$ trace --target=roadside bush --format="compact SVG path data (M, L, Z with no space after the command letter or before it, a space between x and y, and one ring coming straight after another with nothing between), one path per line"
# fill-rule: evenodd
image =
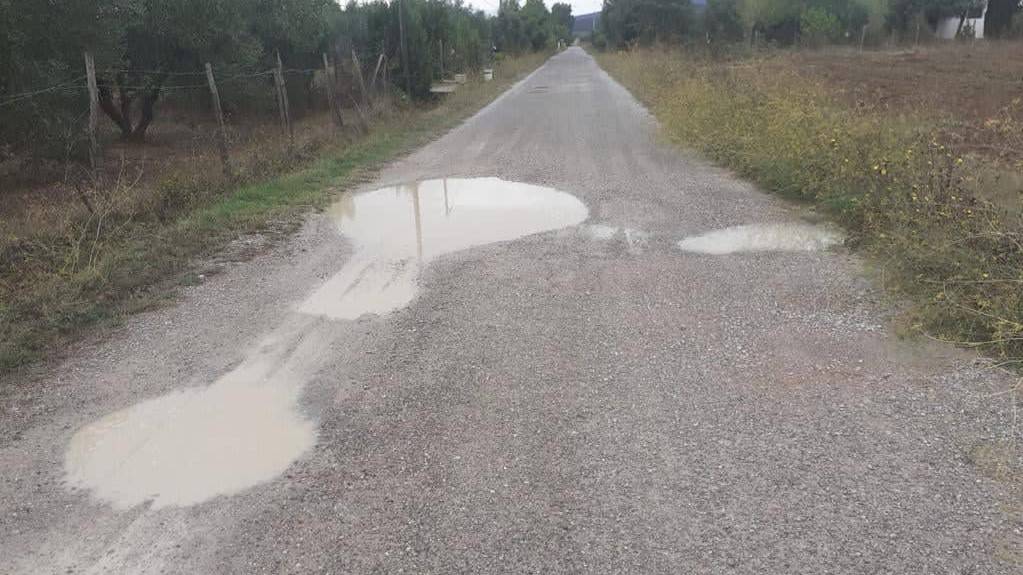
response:
M811 46L819 46L838 39L841 33L841 28L839 20L835 15L820 7L810 7L803 11L800 18L800 26L803 42Z
M739 15L737 0L707 0L703 15L703 28L712 43L723 44L742 41L744 36L743 24Z

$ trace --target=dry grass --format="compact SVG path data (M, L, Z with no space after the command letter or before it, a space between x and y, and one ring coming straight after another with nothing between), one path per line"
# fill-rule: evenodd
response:
M916 53L860 53L843 50L812 52L776 52L725 60L711 60L678 51L643 51L599 55L601 64L648 105L661 122L668 138L699 151L784 196L818 204L850 230L854 244L875 257L888 287L916 302L910 324L932 337L976 347L1011 362L1023 361L1023 227L1021 223L1019 160L1014 151L1023 136L1018 92L1011 88L1015 72L998 75L1000 56L1023 71L1022 47L1017 44L994 44L981 48L953 45ZM974 68L967 81L962 76L974 60L992 63Z
M415 107L385 102L368 115L369 131L359 129L354 112L346 114L347 129L335 131L326 115L312 115L297 123L292 147L274 123L234 129L232 153L237 178L228 181L208 138L169 136L156 131L153 144L107 154L107 172L100 183L82 176L47 186L33 185L15 201L5 192L5 211L0 214L0 375L31 362L59 342L80 336L84 326L109 321L165 298L177 278L185 276L193 257L214 252L239 233L288 230L300 215L377 166L429 140L488 103L516 79L543 63L544 54L504 60L496 68L494 82L473 81L434 105ZM199 125L191 133L209 133Z

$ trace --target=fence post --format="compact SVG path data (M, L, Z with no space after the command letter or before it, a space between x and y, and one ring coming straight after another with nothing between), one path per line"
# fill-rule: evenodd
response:
M205 66L206 77L208 82L212 100L214 112L218 122L218 137L217 137L219 152L225 176L229 181L233 179L233 174L228 153L228 146L227 135L222 108L217 87L215 81L211 64L207 62Z
M410 75L408 50L405 35L403 10L404 0L398 0L399 23L401 58L401 65L403 70L406 93L407 97L411 100L412 96L411 89L411 79Z
M372 103L369 98L363 76L360 62L354 49L351 51L355 74L359 84L364 106L370 109L372 108Z
M336 77L329 64L328 58L326 53L322 53L322 57L324 68L327 96L333 123L336 127L343 127L343 120L340 113L340 109L336 100Z
M370 88L369 88L372 93L376 94L375 88L376 82L377 77L384 59L384 55L385 54L381 53L377 61L370 84Z
M274 70L274 77L282 129L289 139L289 145L293 144L294 137L290 119L290 113L282 62L279 51L276 52L276 67Z
M87 84L89 95L89 109L88 132L90 146L89 150L90 164L94 176L97 180L101 177L102 161L101 152L98 141L99 102L94 60L93 55L86 50L84 57L87 79Z
M867 25L864 25L861 30L860 44L859 47L861 53L864 49L865 37L867 29Z

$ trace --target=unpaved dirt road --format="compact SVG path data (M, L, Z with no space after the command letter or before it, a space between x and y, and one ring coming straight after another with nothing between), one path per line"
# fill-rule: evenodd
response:
M290 573L505 572L1021 574L1019 493L992 472L1013 426L1005 379L949 347L900 342L892 335L880 297L845 250L811 228L747 229L686 242L712 248L686 252L677 245L684 238L738 225L799 223L797 212L746 184L658 142L652 118L580 49L566 50L461 127L384 171L361 195L347 195L331 210L311 216L299 235L251 261L218 264L174 306L134 317L110 338L78 349L40 378L3 389L0 447L0 573ZM785 250L740 251L780 236Z

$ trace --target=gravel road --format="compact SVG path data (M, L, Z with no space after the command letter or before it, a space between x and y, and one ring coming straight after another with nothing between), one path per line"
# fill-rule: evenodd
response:
M543 224L542 233L438 254L388 313L341 320L295 311L358 255L359 246L341 236L332 211L310 215L298 235L252 259L210 261L204 282L186 289L177 304L133 317L110 337L81 345L33 380L0 391L0 573L504 573L981 574L1023 573L1023 504L1018 486L1002 472L1020 456L1010 448L1013 418L1007 379L951 346L900 341L891 329L891 308L846 248L693 253L678 248L681 239L735 226L790 224L805 232L804 213L659 140L654 119L581 50L571 47L464 124L383 172L360 192L431 179L489 177L561 190L584 204L581 225ZM161 411L168 451L182 450L181 461L118 452L119 443L88 442L94 433L118 433L129 443L162 431L135 427L143 410ZM239 373L286 379L264 407L232 399ZM221 428L257 429L254 451L213 438ZM255 486L224 482L236 458L273 458L245 468ZM89 467L105 451L134 459L133 467ZM202 406L179 418L166 404ZM293 426L284 441L272 425Z

